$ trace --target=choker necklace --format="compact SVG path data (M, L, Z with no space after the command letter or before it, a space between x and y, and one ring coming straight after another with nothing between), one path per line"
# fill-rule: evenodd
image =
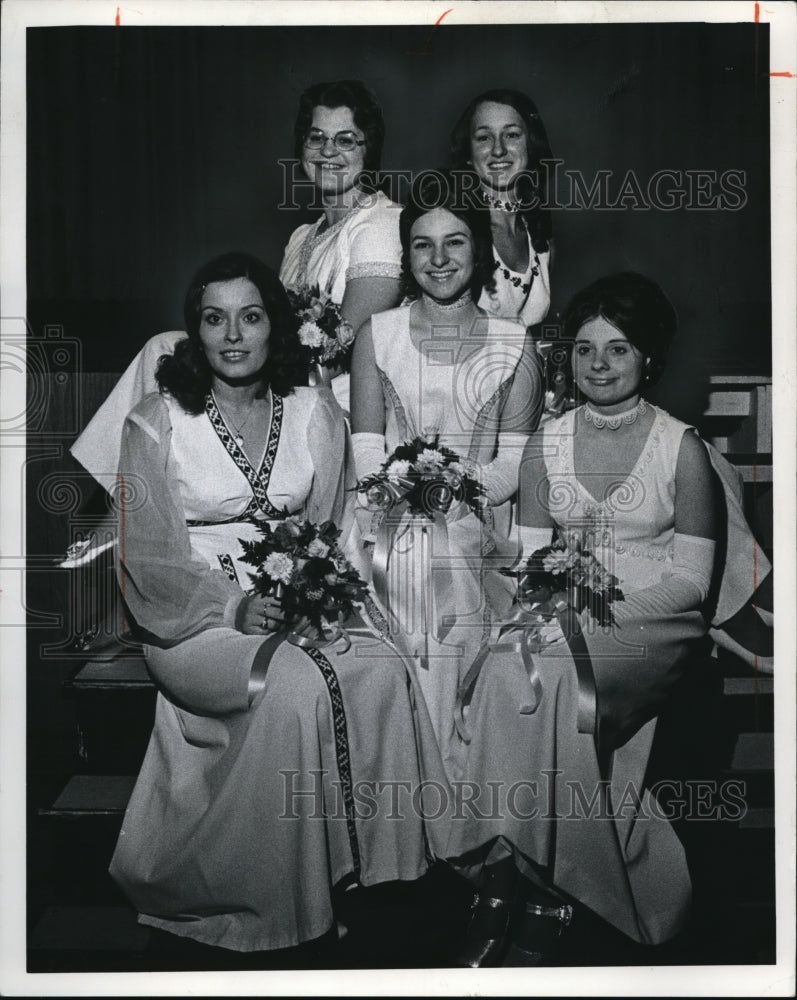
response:
M243 445L243 431L251 416L255 408L255 404L258 400L257 396L253 397L246 415L243 421L238 425L233 422L229 415L223 411L214 393L212 393L215 404L224 421L233 429L235 443L240 449Z
M472 294L468 288L455 302L441 302L424 292L422 292L422 299L428 307L443 312L452 312L461 309L472 302Z
M590 404L586 403L583 411L584 419L598 429L608 428L615 431L622 426L633 424L647 409L647 405L644 399L640 399L636 406L621 413L606 415L599 413L591 408Z
M486 206L495 210L512 214L520 211L523 207L523 202L507 199L500 199L489 193L483 187L479 187L478 193Z

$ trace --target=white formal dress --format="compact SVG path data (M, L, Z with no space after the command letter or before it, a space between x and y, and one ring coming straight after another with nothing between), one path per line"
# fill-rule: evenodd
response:
M314 223L299 226L290 237L279 272L280 279L285 287L297 290L309 286L317 286L321 293L338 305L342 304L347 282L356 278L378 277L399 278L401 274L401 250L398 221L401 209L380 191L370 195L362 193L358 196L358 205L331 227L323 216ZM332 379L332 389L344 412L349 411L349 374L343 373Z
M459 766L453 712L458 685L489 626L490 612L482 587L482 558L497 537L505 536L508 529L508 503L497 507L486 506L482 519L460 503L447 514L447 541L439 551L439 542L425 517L405 515L396 533L387 572L387 609L397 644L413 657L417 678L434 725L448 774L456 778ZM425 434L439 434L439 443L484 467L496 456L503 407L523 351L523 330L518 324L490 318L484 338L476 342L443 340L418 350L410 338L410 305L373 316L372 329L375 360L385 400L386 450L389 455L399 444ZM436 605L431 581L436 568L450 571L450 596L444 607ZM456 620L452 629L440 640L439 625L447 612ZM514 455L514 482L523 447Z
M240 540L257 537L257 522L277 523L286 512L343 523L351 498L344 470L346 429L339 409L327 395L304 387L283 398L273 395L269 436L260 462L252 463L237 445L211 398L204 413L190 416L168 397L149 395L137 405L124 425L123 465L133 473L122 517L120 583L128 609L145 634L147 662L159 686L153 734L122 825L110 871L139 912L141 922L208 944L243 951L283 948L323 935L333 924L331 887L347 878L365 885L420 876L427 868L427 849L421 816L407 806L399 819L384 800L376 810L363 806L362 797L379 782L406 782L416 789L420 780L410 673L401 658L366 619L356 625L350 650L298 648L283 637L242 634L234 625L251 567L240 561ZM266 667L262 658L265 646L273 653Z
M564 638L532 657L540 687L536 696L518 651L491 652L479 673L466 722L470 733L464 777L484 792L494 783L495 800L483 793L478 820L472 816L453 821L447 852L466 868L477 857L490 863L510 853L527 873L544 872L553 887L586 906L635 940L650 944L666 940L682 926L689 909L691 886L683 847L645 782L657 715L691 667L696 650L704 649L709 617L706 608L674 606L668 581L672 573L675 526L675 470L686 425L654 407L654 421L635 467L609 497L598 503L575 472L573 457L577 410L546 424L543 432L550 515L561 533L576 529L602 564L618 578L630 610L622 617L623 601L616 605L619 625L606 630L583 621L597 695L596 729L603 719L641 719L641 728L601 763L594 733L579 724L589 697ZM740 598L738 583L753 551L737 522L730 529L728 565L720 600L731 604Z

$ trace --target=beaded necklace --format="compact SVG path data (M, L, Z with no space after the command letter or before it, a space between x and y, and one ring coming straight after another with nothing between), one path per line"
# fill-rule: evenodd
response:
M646 401L641 398L635 407L617 414L606 415L593 410L589 403L585 404L583 413L585 421L592 424L597 429L605 429L616 430L623 426L627 426L635 423L640 415L644 415L647 409Z

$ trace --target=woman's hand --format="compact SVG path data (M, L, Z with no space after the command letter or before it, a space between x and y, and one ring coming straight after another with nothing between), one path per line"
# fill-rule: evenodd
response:
M277 599L271 596L265 598L258 596L252 596L246 595L241 603L236 616L236 623L240 631L249 635L265 635L277 631L287 620L285 613Z

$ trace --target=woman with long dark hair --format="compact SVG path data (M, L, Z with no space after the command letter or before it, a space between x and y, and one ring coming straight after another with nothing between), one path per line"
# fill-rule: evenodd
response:
M296 517L318 523L333 521L346 537L353 502L346 461L347 429L340 409L326 393L295 386L298 351L295 318L276 275L249 254L228 254L199 269L184 299L187 335L158 366L159 392L144 396L125 420L121 458L126 498L119 543L119 580L126 608L158 687L155 727L124 821L110 870L148 926L236 952L287 948L322 936L334 927L332 887L346 880L364 885L419 877L428 867L422 823L415 809L393 816L385 801L363 812L355 799L364 785L373 791L394 781L419 783L414 713L404 663L384 638L378 614L354 622L350 646L325 656L323 637L300 621L289 621L279 597L254 594L242 543L257 541L263 526L296 532ZM315 555L323 559L330 547L317 539Z
M489 214L493 247L492 263L494 284L482 293L478 305L490 314L508 319L518 319L527 327L540 323L546 316L550 303L550 268L552 252L552 236L550 212L547 208L546 160L550 160L551 154L545 126L533 101L520 91L505 88L489 90L475 97L462 112L451 133L451 157L454 170L470 177L459 180L463 186L474 190L483 209Z

